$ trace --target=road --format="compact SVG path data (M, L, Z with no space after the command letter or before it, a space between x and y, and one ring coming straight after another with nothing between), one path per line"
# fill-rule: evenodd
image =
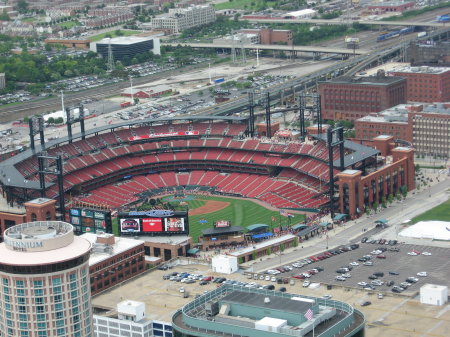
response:
M421 191L416 191L412 194L408 195L406 199L403 203L396 203L392 206L381 210L378 214L367 217L366 215L356 221L351 221L347 224L334 230L329 231L328 248L336 247L342 245L347 245L353 240L359 239L363 236L367 236L377 238L393 239L397 238L398 227L404 220L412 218L440 204L448 199L449 195L447 191L450 187L450 178L442 176L440 182L431 187ZM300 246L288 252L287 250L281 255L260 261L255 263L250 266L250 271L261 272L281 265L285 265L320 252L326 250L327 242L324 238L320 240L316 237L303 243L303 248ZM391 225L384 230L374 229L374 221L381 218L387 219ZM362 229L369 229L364 233Z

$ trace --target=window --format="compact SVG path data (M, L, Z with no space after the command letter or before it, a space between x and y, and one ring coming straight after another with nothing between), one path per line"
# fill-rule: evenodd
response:
M36 315L37 319L38 322L45 321L46 319L46 315L44 314L38 314Z
M61 285L61 279L59 278L56 278L52 279L52 284L53 286L60 285Z
M31 220L32 222L37 221L37 215L34 213L32 213L31 216Z
M65 336L65 328L58 328L57 331L57 336Z
M49 211L47 211L45 217L45 218L47 221L52 220L51 212Z
M16 281L15 283L17 288L24 288L24 281L22 280L16 280Z
M41 280L36 280L32 283L34 284L34 288L42 288L43 286L43 281Z

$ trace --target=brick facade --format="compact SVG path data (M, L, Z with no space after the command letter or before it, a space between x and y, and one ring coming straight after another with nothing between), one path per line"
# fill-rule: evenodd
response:
M379 76L381 77L370 77L352 78L342 77L334 79L330 81L320 83L319 88L321 98L322 118L330 120L346 120L353 121L374 112L379 112L390 107L406 102L406 81L404 78Z

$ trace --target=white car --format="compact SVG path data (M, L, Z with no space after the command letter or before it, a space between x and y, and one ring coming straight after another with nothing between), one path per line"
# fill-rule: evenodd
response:
M363 287L367 286L367 283L365 282L358 282L359 287L360 286L364 286Z
M291 271L294 269L290 266L284 266L283 268L288 270Z
M303 265L302 263L293 263L292 266L296 268L300 268L304 266Z
M351 274L347 273L340 275L345 278L351 278Z
M303 275L303 276L307 278L310 278L311 276L312 275L306 272L305 272L301 274Z
M382 253L382 251L380 250L375 250L369 253L373 255L378 255Z
M422 255L429 256L433 255L432 254L432 253L426 251L422 253Z
M353 266L359 266L359 263L355 261L353 262L351 262L350 265Z
M270 281L271 278L270 275L267 275L265 278L266 281Z
M411 256L416 256L419 255L415 252L408 252L407 254Z
M416 274L418 275L416 276L425 277L427 276L427 272L420 272Z
M363 263L363 265L368 266L373 266L373 262L371 261L367 261Z
M371 284L375 286L381 286L385 283L382 281L378 280L375 280L371 281Z
M337 276L336 275L335 280L342 281L346 281L346 278L342 276Z
M303 287L309 287L310 283L310 281L304 281L303 283Z
M272 282L276 282L277 281L276 277L272 276L270 280Z

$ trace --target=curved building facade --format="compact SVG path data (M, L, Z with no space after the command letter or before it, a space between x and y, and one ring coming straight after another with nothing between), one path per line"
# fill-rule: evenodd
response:
M89 270L89 259L91 244L88 240L74 235L72 225L58 221L43 221L26 223L8 228L4 234L4 243L0 244L0 336L29 337L52 337L56 336L75 337L92 337L92 313L90 299Z

